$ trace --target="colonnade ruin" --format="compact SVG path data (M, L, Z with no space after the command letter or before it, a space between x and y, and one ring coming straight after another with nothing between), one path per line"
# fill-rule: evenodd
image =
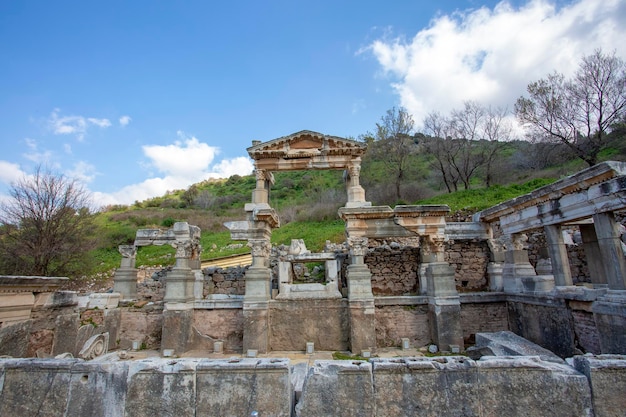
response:
M491 415L502 413L540 415L548 409L552 415L607 415L626 408L626 264L621 221L626 210L626 162L604 162L529 193L474 214L470 222L449 222L449 207L444 205L372 206L359 180L364 143L310 131L303 131L262 143L256 140L247 150L255 165L256 185L244 210L245 220L226 223L233 240L245 242L251 248L252 264L228 270L200 269L200 228L181 221L168 230L139 229L134 245L120 246L123 261L116 273L112 293L84 295L56 291L64 278L0 277L0 323L0 353L17 357L52 357L68 352L78 357L88 339L107 333L105 355L118 366L129 386L133 372L194 379L191 410L224 415L225 403L203 397L199 387L233 383L226 375L264 375L265 380L243 382L232 390L275 390L277 404L259 395L240 413L263 410L272 415L334 415L334 408L315 399L323 390L345 409L359 410L360 415L412 415L409 409L432 415ZM281 226L279 217L269 200L275 171L344 170L347 202L337 213L345 223L345 243L327 245L321 253L311 253L296 235L290 247L271 247L272 231ZM147 245L173 245L177 264L167 273L162 287L146 296L137 278L136 249ZM304 370L305 389L294 386L295 368L286 360L255 359L258 355L311 350L344 351L361 357L356 362L324 361ZM138 346L156 350L165 357L199 355L201 362L181 361L179 371L157 361L133 371L116 352L137 350ZM17 380L10 375L29 376L19 359L0 361L0 411L13 410L6 403ZM362 361L392 347L402 350L408 346L464 356ZM500 352L492 343L489 334L523 338L537 348L530 358L508 346ZM323 263L323 277L316 282L302 283L295 279L294 264ZM433 384L450 399L445 406L416 388L422 383ZM501 391L502 399L476 405L465 389L484 393ZM418 379L433 374L457 375L465 385L462 389L440 380L425 382ZM401 395L386 388L413 392L414 399L398 398L405 408L394 407L387 398ZM99 372L72 358L68 374ZM209 353L245 356L232 362L209 359ZM531 393L520 402L509 392L520 388ZM132 395L129 387L122 395L127 416ZM542 348L555 357L552 364L538 353ZM166 382L153 388L164 399ZM90 320L99 324L88 331L82 329ZM532 402L540 391L546 401ZM466 412L454 401L467 403ZM391 375L404 375L402 384ZM493 370L493 380L482 378Z

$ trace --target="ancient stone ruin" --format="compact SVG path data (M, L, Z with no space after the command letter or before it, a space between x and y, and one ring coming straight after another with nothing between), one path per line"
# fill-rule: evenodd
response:
M252 264L225 269L200 267L200 229L181 221L168 230L138 230L134 245L119 247L122 258L112 293L84 295L56 291L64 278L34 277L0 277L0 354L14 357L0 360L0 415L30 415L28 410L60 410L59 415L280 415L316 416L331 415L399 416L404 415L621 415L626 408L626 267L622 224L626 207L626 163L605 162L517 198L475 214L469 222L450 221L447 205L372 206L358 180L365 143L303 130L265 143L255 141L248 151L255 164L256 186L243 210L246 219L226 224L233 238L251 247ZM270 237L281 222L269 199L274 171L338 169L345 172L347 201L337 214L345 222L346 242L327 245L321 253L311 253L296 235L290 247L271 247ZM145 245L173 245L177 264L158 279L139 280L134 256ZM279 356L298 351L312 359L316 351L351 353L352 360L294 364ZM301 267L309 262L319 265L315 280ZM162 356L130 361L144 349ZM415 356L418 348L429 349L436 357ZM381 356L392 348L396 357Z

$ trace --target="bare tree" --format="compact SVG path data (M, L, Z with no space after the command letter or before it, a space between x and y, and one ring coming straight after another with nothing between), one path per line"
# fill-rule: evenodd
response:
M626 64L614 54L604 55L601 50L597 50L591 55L584 57L574 77L568 81L562 74L556 72L543 79L530 83L527 88L528 97L520 97L515 104L515 113L520 122L528 128L530 134L544 140L561 142L566 145L581 159L591 166L598 162L598 155L607 143L607 134L611 131L611 127L626 116Z
M376 130L374 134L369 134L370 140L370 150L377 158L383 162L386 170L394 179L396 199L401 199L401 185L407 173L409 166L410 156L414 151L415 147L412 135L414 127L414 121L412 117L405 108L401 107L398 108L394 107L386 112L386 114L381 118L381 122L376 124Z
M433 138L425 142L426 151L435 158L435 164L440 173L449 192L456 191L460 182L468 190L471 186L471 182L481 168L485 168L485 182L487 186L491 186L493 166L502 148L503 142L509 140L511 136L511 128L506 118L508 112L505 108L485 106L473 101L466 101L462 109L453 110L448 118L437 112L430 113L424 120L424 131Z
M0 205L0 256L4 259L0 265L5 273L48 276L69 274L81 270L80 262L87 251L93 247L94 239L94 225L90 208L89 194L76 181L40 168L30 177L25 177L13 184L9 192L10 199Z

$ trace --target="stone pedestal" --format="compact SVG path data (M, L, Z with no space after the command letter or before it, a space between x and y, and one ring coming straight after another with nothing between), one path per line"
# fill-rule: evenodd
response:
M450 346L454 345L458 346L462 349L464 345L463 336L461 325L461 315L460 298L456 290L454 278L454 268L445 262L435 262L429 264L426 270L428 285L429 307L429 320L431 328L431 335L432 339L438 346L440 350L450 350Z
M116 270L114 277L114 281L113 292L120 293L122 299L126 300L130 300L137 299L137 269L129 267L121 267Z
M264 266L253 265L246 271L245 278L246 290L244 298L243 309L244 322L243 329L243 351L245 352L250 349L256 350L260 353L267 353L269 346L269 307L271 279L271 274L270 269ZM263 262L256 261L260 264Z
M375 351L376 347L375 318L375 313L374 300L372 296L372 299L350 300L349 305L350 333L350 349L353 354L360 354L364 350Z
M518 250L509 250L505 252L505 262L502 273L503 287L504 291L510 293L518 293L523 291L522 277L536 276L536 272L532 265L529 262L527 250L523 249Z
M193 338L193 303L167 303L163 313L163 318L161 342L161 351L168 349L172 349L175 355L179 355L184 353L189 350L189 346Z
M167 302L185 303L194 300L194 289L195 277L189 267L181 266L177 265L167 274L164 301ZM180 264L182 262L176 262Z
M371 273L365 264L354 264L348 266L347 271L348 297L350 300L373 299L373 296L371 284Z

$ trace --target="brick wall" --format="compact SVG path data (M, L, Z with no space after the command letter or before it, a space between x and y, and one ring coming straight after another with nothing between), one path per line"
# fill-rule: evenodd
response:
M465 343L473 343L473 338L476 333L485 332L493 332L509 330L508 319L508 312L506 302L498 303L485 303L481 304L465 303L461 303L461 324Z

